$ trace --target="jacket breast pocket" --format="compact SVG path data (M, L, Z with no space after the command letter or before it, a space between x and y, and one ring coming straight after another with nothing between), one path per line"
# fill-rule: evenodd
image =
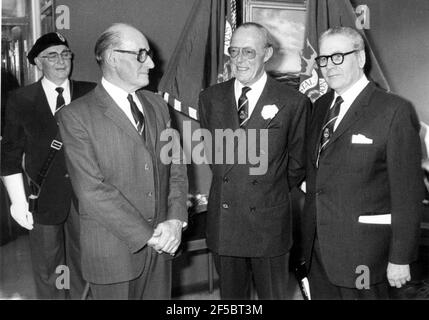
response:
M351 144L348 149L347 156L347 167L352 171L359 171L366 170L372 167L377 161L381 157L379 148L375 145L371 144Z

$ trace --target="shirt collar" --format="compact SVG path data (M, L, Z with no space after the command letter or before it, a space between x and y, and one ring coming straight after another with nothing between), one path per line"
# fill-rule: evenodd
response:
M48 79L44 76L41 81L44 88L46 88L49 90L55 91L56 88L61 87L66 91L68 91L70 86L69 79L67 79L60 85L59 86L54 83Z
M345 102L349 105L351 105L360 93L362 92L369 82L369 81L365 75L365 73L360 79L341 95L344 101ZM334 99L335 102L336 98L340 95L335 92Z
M122 98L126 99L129 93L117 86L107 80L103 77L101 81L101 82L103 86L110 95L113 96ZM135 94L133 93L132 93L133 95Z
M251 85L246 87L250 87L252 92L262 92L267 80L267 75L265 71L264 71L263 75L254 83ZM236 79L235 82L235 89L237 93L238 91L240 96L242 89L242 88L246 86Z

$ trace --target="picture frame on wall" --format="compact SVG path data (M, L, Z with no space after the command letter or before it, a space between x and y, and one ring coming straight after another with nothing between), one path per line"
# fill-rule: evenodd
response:
M266 69L269 74L280 81L289 82L293 85L299 85L299 76L301 72L301 56L305 38L306 16L306 0L284 1L243 0L243 22L255 22L259 23L268 29L274 41L273 46L274 52L272 58L266 63Z

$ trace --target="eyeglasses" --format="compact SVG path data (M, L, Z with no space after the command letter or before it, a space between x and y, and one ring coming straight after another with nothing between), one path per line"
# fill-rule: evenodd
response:
M56 52L51 52L44 56L40 56L40 58L44 58L51 62L55 63L58 62L60 55L63 60L68 60L72 59L73 55L74 54L70 51L64 51L60 53L60 54Z
M239 48L241 47L229 47L228 50L228 52L231 58L236 58L240 54L240 50L242 55L242 56L247 59L254 59L256 56L256 50L253 49L249 47Z
M315 59L319 67L326 67L328 63L329 58L330 58L333 64L338 65L342 64L345 56L356 52L361 50L354 50L344 53L335 53L331 55L327 56L324 56L324 55L316 57Z
M115 49L114 51L122 53L132 54L137 55L137 61L141 63L144 63L147 59L148 55L152 60L153 58L153 52L149 49L150 50L145 49L141 49L137 52L135 51L131 51L125 50Z

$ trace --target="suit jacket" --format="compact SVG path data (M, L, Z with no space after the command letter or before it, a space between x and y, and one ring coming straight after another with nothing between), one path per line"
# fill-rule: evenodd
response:
M187 178L185 164L163 164L160 159L160 151L165 143L160 141L160 133L169 126L170 120L168 108L160 96L147 91L138 91L137 94L144 108L146 143L127 117L105 90L100 83L93 92L64 108L59 115L61 133L65 146L65 152L72 183L79 200L81 231L81 243L83 276L89 282L105 284L127 281L135 278L141 274L148 251L146 244L151 237L157 224L168 219L178 219L187 223Z
M267 172L262 175L249 175L249 169L256 166L249 163L237 164L237 157L235 164L215 164L211 166L213 175L208 203L207 229L207 242L210 249L221 255L245 257L268 257L281 255L288 252L292 244L292 216L290 210L289 191L301 181L304 175L305 155L305 138L306 116L310 103L306 96L269 77L245 130L255 129L258 137L261 129L268 129L268 147L253 143L250 152L265 153L268 159ZM216 129L228 129L237 130L239 126L237 107L234 94L234 79L208 88L200 96L200 112L201 126L209 130L214 138ZM275 105L279 110L272 119L264 119L260 113L266 105ZM225 144L218 146L213 138L212 143L215 148L223 147L226 151ZM239 153L235 143L235 156Z
M303 220L304 254L309 262L316 229L324 266L331 282L335 285L354 288L356 279L361 273L357 267L366 265L369 269L371 285L385 279L388 261L397 264L408 264L416 259L424 188L422 172L420 167L421 155L418 118L411 104L399 97L385 92L370 83L358 96L338 126L321 156L318 170L315 166L321 131L327 113L334 96L333 91L323 96L315 103L314 114L311 121L307 155L307 189ZM358 222L359 216L391 214L391 225L381 224L369 224ZM366 144L352 143L352 135L364 135L372 143Z
M4 135L1 143L2 147L1 176L5 176L22 172L22 157L25 153L25 171L32 179L36 178L48 155L52 140L56 137L58 130L57 123L52 113L42 86L41 80L28 86L20 88L10 93L8 97ZM50 225L59 224L65 221L69 212L72 196L72 190L65 163L63 151L61 149L56 155L40 194L38 212L33 216L35 223ZM95 87L95 83L76 81L71 81L71 99L74 100L86 94Z

